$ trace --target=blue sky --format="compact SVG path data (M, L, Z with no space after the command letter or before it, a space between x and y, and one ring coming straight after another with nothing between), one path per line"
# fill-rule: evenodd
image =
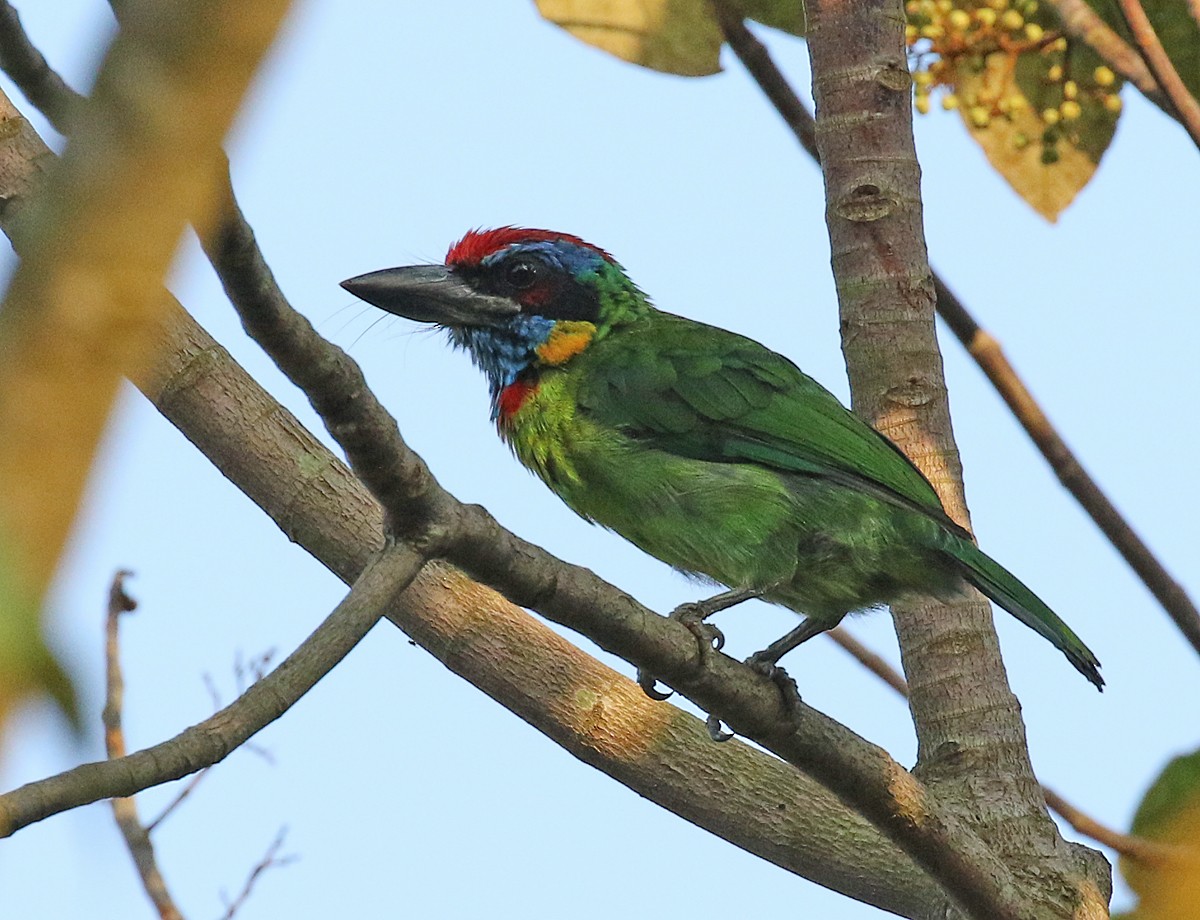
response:
M485 385L463 356L399 319L382 322L338 288L338 280L376 268L436 258L469 227L516 223L575 232L612 252L662 308L744 332L784 353L844 398L846 394L818 173L732 58L725 74L693 81L650 73L589 49L539 19L530 4L385 4L313 0L298 5L229 142L238 194L285 291L318 328L357 358L411 443L459 498L484 503L508 527L622 586L659 611L694 597L695 587L614 536L584 524L514 463L490 428ZM745 854L657 808L573 759L383 625L287 716L256 739L274 760L237 752L155 836L166 879L189 916L219 916L221 890L233 893L284 823L296 864L265 876L241 916L412 915L519 917L711 916L749 904L788 905L797 915L850 920L882 916ZM1200 505L1194 486L1196 362L1196 152L1182 131L1127 90L1125 114L1097 177L1055 227L1042 222L995 176L954 115L918 118L928 237L934 264L1004 348L1084 462L1193 596L1200 593L1194 561ZM235 658L291 649L335 605L344 588L282 535L130 387L113 421L75 540L54 592L53 640L78 675L90 733L76 746L49 708L28 708L10 734L0 782L6 788L100 756L102 619L106 585L116 567L131 567L139 612L123 624L129 744L153 744L212 711L205 673L231 698ZM980 544L1034 587L1098 652L1110 688L1099 696L1046 643L1001 613L998 624L1012 683L1023 704L1034 762L1043 780L1100 820L1125 828L1141 794L1168 757L1200 744L1189 706L1200 690L1196 656L1053 476L956 341L942 329L952 407ZM116 918L152 916L104 805L39 823L0 845L0 900L9 916ZM911 764L915 751L906 706L830 643L813 642L788 661L806 699ZM210 270L188 242L171 285L187 308L277 396L319 431L303 399L245 339ZM77 86L85 87L111 23L101 0L17 5L38 45ZM732 653L750 653L790 627L792 614L760 605L723 618ZM807 51L800 41L768 35L780 64L807 94ZM896 661L890 618L882 614L852 622L855 635ZM142 814L153 815L173 790L145 794Z

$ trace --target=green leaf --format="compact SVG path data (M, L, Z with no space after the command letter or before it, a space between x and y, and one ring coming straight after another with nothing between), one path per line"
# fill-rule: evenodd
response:
M624 60L658 71L685 76L711 75L720 71L719 56L724 37L708 0L536 0L537 8L544 18L566 30L579 39ZM727 0L730 7L740 10L744 16L797 35L803 35L804 17L802 4L794 0Z
M1172 759L1146 794L1135 815L1132 826L1132 833L1145 839L1179 848L1180 857L1149 865L1123 856L1120 862L1121 873L1140 900L1136 910L1137 920L1174 920L1195 915L1196 905L1200 903L1200 751Z

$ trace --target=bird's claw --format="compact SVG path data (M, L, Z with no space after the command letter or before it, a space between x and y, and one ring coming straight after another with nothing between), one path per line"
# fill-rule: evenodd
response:
M657 689L657 678L642 668L637 668L637 682L639 686L650 699L657 701L664 701L670 698L675 692L669 689L664 692Z
M734 732L726 731L722 726L721 720L716 715L709 715L706 720L706 728L711 739L717 743L723 743L728 741L734 737Z
M724 647L725 639L723 632L716 626L705 621L712 612L703 602L688 602L679 605L669 614L669 618L685 626L696 637L704 653L710 650L720 651Z
M802 701L796 682L774 659L763 652L752 654L744 663L757 673L773 682L780 690L786 705L790 707Z

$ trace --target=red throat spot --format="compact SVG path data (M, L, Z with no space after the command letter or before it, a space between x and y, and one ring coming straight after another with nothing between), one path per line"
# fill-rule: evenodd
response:
M508 423L521 407L527 398L537 390L537 383L519 380L507 386L500 391L498 402L498 421Z

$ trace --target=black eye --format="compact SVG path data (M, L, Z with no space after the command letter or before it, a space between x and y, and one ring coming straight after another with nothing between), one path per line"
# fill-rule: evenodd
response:
M536 282L539 273L537 264L527 259L519 259L514 261L505 268L505 279L515 290L527 290Z

